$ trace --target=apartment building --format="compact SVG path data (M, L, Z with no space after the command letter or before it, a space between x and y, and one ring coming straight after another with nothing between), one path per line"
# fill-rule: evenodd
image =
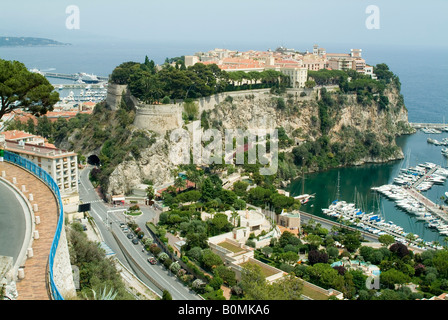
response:
M37 143L42 137L30 135L26 133L15 131L16 139L9 139L6 137L11 137L11 132L6 132L6 135L2 133L5 138L4 146L7 151L18 154L20 156L29 160L48 172L57 183L62 195L78 193L78 168L77 153L59 149L51 145L47 145L44 143Z

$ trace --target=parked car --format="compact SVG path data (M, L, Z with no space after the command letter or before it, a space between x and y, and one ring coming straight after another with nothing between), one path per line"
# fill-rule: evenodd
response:
M148 262L153 265L157 264L157 260L153 257L151 257L147 259Z
M134 235L130 233L128 235L127 233L127 237L130 239L133 239L134 237Z
M133 238L135 239L132 239L132 243L135 245L137 245L139 242L137 238Z

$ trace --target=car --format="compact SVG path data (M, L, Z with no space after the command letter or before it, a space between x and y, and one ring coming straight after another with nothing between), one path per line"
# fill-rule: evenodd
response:
M135 245L137 245L139 242L137 238L133 238L135 239L132 239L132 243Z
M133 234L129 233L128 235L127 233L127 237L130 239L133 239L134 238Z
M124 223L120 223L120 226L123 230L126 226L126 224Z
M157 260L153 257L151 257L147 259L148 262L153 265L157 264Z

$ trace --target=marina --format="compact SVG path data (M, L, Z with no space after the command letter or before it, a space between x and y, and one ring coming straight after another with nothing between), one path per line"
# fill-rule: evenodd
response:
M448 236L448 214L446 209L441 206L436 204L424 196L421 192L429 189L435 184L443 184L446 180L448 176L448 170L430 162L425 162L414 167L402 168L400 174L394 179L394 183L371 188L372 190L394 202L398 209L414 216L416 220L425 221L425 227L434 229L444 236ZM335 200L327 209L322 209L323 213L327 215L341 220L358 227L375 235L390 234L398 241L405 242L412 242L417 245L427 247L438 248L437 243L424 241L418 234L407 232L400 226L391 221L386 221L381 211L368 213L364 212L356 207L355 203L348 203L344 201Z
M304 182L300 179L295 180L288 189L292 196L299 194L315 194L315 198L310 198L308 203L302 204L301 210L308 213L334 221L340 221L345 224L351 224L362 231L377 235L385 233L390 234L401 241L410 241L405 237L415 238L414 243L420 246L438 247L445 242L448 235L445 226L447 222L447 209L443 199L448 197L448 191L445 184L447 172L447 158L441 155L440 150L427 142L428 135L422 131L418 131L414 134L397 138L397 143L405 153L404 159L381 164L366 164L362 166L335 168L323 172L307 174ZM328 209L333 208L336 200L346 200L346 205L353 202L352 209L359 209L343 219L336 214L328 215ZM381 192L388 192L393 193L390 197ZM418 212L412 212L411 206L416 208ZM354 223L361 223L358 227ZM340 174L340 183L338 178Z
M47 78L51 78L75 81L79 83L95 83L106 82L109 80L108 77L104 77L86 73L82 72L73 74L65 74L46 71L42 71L38 69L30 69L31 72L38 73L46 77Z

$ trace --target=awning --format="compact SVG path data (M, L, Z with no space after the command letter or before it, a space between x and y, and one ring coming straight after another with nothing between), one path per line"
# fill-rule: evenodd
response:
M125 201L125 196L123 195L119 195L115 196L112 196L112 201Z

